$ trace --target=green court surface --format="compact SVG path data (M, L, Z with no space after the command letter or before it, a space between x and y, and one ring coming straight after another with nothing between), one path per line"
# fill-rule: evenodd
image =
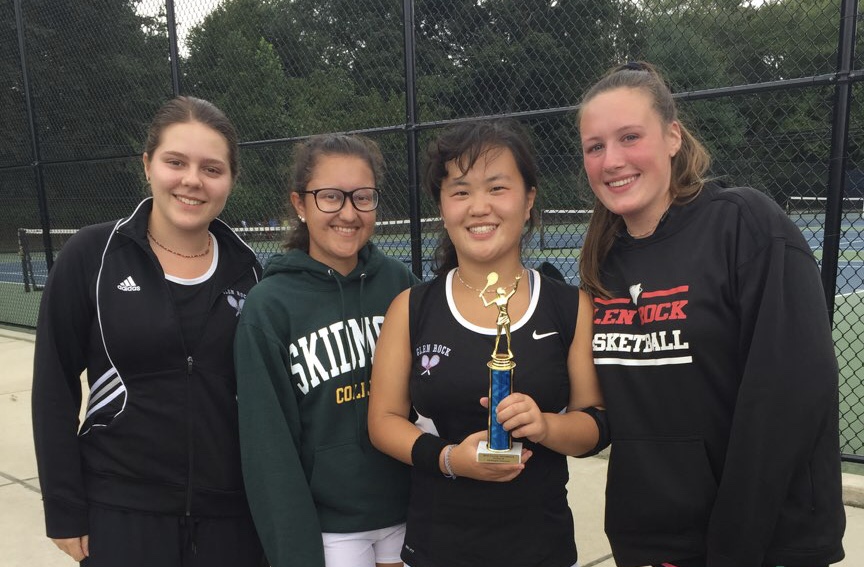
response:
M840 368L840 384L839 389L840 409L841 452L861 455L864 450L864 384L861 379L864 375L864 289L852 293L835 296L834 329L834 342Z
M5 324L35 327L38 313L39 303L42 296L41 292L35 292L25 293L23 284L17 283L0 282L0 321Z

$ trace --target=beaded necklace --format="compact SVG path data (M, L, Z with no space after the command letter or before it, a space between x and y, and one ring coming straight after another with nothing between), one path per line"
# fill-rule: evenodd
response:
M197 254L189 255L177 252L160 243L152 234L148 228L147 231L147 235L157 246L170 253L183 258L192 259L202 257L208 254L210 251L212 240L212 235L208 232L208 240L206 249L202 252Z

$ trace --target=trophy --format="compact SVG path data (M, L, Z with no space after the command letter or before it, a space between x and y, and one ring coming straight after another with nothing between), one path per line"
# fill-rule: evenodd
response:
M516 366L511 348L510 321L508 310L509 299L516 293L522 273L517 276L509 293L503 286L495 289L496 295L494 299L487 301L484 295L489 288L498 282L498 273L492 272L487 275L487 283L479 295L485 306L495 305L498 311L496 323L496 336L491 358L487 365L489 369L488 420L487 440L479 443L477 451L477 461L483 463L516 464L521 462L522 444L518 442L513 442L510 435L497 420L495 416L498 404L512 392L513 373ZM506 352L499 352L502 334L506 336Z

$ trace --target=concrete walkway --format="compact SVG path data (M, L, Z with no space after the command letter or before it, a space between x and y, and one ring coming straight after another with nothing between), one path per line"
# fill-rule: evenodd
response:
M32 442L32 431L30 413L33 334L0 328L0 535L0 567L72 567L76 564L56 548L44 535L44 521ZM615 567L603 529L603 515L606 460L599 458L580 459L570 459L571 479L568 488L576 526L576 537L581 567ZM844 567L864 567L864 508L846 506L847 528L844 542L847 558L838 565ZM864 478L844 473L844 496L847 501L864 505Z

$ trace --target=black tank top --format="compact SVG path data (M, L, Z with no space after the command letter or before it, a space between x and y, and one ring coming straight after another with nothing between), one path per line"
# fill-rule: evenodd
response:
M412 488L402 560L413 567L454 567L484 565L503 567L569 567L577 561L572 516L566 500L567 465L565 456L522 439L534 454L519 477L508 483L482 482L464 478L451 479L412 468ZM452 273L415 287L410 292L409 311L413 360L409 388L419 428L456 443L472 433L486 429L488 413L478 402L488 391L488 369L486 365L493 348L496 329L473 326L461 317L452 302ZM544 412L565 412L571 391L566 359L574 335L578 303L578 289L530 271L534 285L528 310L520 319L511 322L512 349L515 359L514 390L530 395Z

